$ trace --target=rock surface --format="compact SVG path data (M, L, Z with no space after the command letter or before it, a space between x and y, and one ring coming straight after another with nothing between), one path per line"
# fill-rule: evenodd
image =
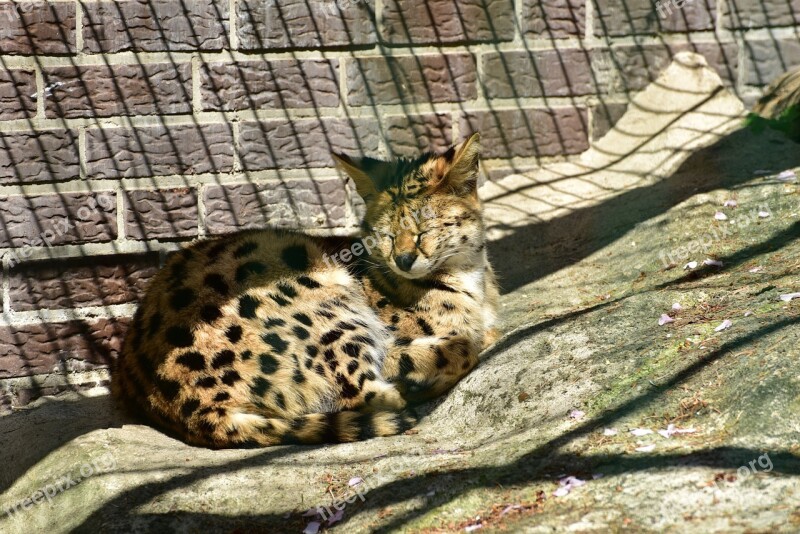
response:
M106 396L69 395L46 399L0 420L0 442L4 463L0 484L0 532L193 531L301 532L316 520L303 512L322 505L325 516L334 515L333 496L345 499L341 520L330 529L343 532L560 531L792 532L800 529L800 324L800 299L785 301L779 296L800 291L800 186L783 170L800 167L800 155L787 139L737 130L743 105L719 87L719 79L694 56L681 57L657 83L635 99L626 116L608 136L608 154L586 154L578 164L561 164L485 186L483 193L494 240L490 249L506 291L502 301L503 337L484 354L482 364L443 399L423 408L421 425L407 435L337 446L234 451L194 449L114 413ZM9 509L31 497L40 502L8 514ZM702 265L707 258L722 262L722 266ZM673 319L659 327L662 313ZM735 198L737 207L722 207Z

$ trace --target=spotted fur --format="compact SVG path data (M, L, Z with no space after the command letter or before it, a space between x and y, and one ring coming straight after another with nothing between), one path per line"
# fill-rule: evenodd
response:
M353 441L396 434L414 424L407 406L444 393L477 364L479 350L491 340L498 288L486 256L480 204L477 195L478 135L440 155L393 163L336 155L337 164L353 181L367 205L362 240L312 237L300 233L272 230L249 231L200 242L171 256L151 284L133 320L113 379L114 393L157 424L191 444L216 448ZM379 235L374 249L350 262L330 260L338 252L368 242L366 235Z

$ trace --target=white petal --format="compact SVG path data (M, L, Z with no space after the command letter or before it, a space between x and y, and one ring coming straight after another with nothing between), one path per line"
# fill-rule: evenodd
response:
M697 429L693 428L689 428L687 429L675 429L675 432L678 433L682 434L695 433Z
M575 409L577 410L572 410L569 415L570 419L580 420L585 416L585 412Z
M672 308L673 310L678 311L682 310L683 309L681 305L680 304L676 302L677 303L673 303Z
M321 523L316 521L308 524L305 529L304 529L302 534L317 534L319 531L321 524Z
M635 450L638 452L650 452L654 450L656 445L652 444L650 445L638 447Z
M698 266L698 262L696 261L692 261L684 265L684 270L688 269L690 270L695 268Z
M759 272L763 270L763 267L759 266L758 266L749 270L750 273L755 273Z
M483 528L483 525L481 524L477 524L473 525L470 525L464 528L465 532L471 532Z
M630 431L631 434L638 437L641 436L648 435L653 433L653 430L649 429L642 428L638 428Z
M353 486L357 485L363 482L363 479L360 477L353 477L348 481L348 485L352 487Z
M748 317L754 314L753 313L752 311L746 311L744 314L745 317Z
M723 205L725 207L737 207L738 203L736 200L730 199L728 200L726 200Z
M327 523L329 526L334 524L342 520L344 514L344 510L342 509L343 510L339 510L329 518Z
M720 325L715 328L715 332L719 332L729 328L733 325L731 321L726 319Z
M313 517L321 515L318 508L313 508L308 510L303 514L302 513L302 517Z
M670 316L666 314L662 314L658 322L659 326L662 326L668 323L670 323L674 322L674 319L670 317Z
M710 259L707 259L703 261L703 265L713 266L717 267L721 267L724 265L722 261Z
M723 221L728 219L727 215L719 211L715 213L714 217L716 220Z
M779 298L783 301L788 302L796 298L800 298L800 292L797 293L781 294Z
M770 213L765 211L759 211L758 213L758 217L761 218L766 218L770 217Z
M777 179L781 181L792 182L797 180L797 174L792 170L786 170L777 175Z
M560 497L566 496L570 492L570 488L566 487L560 487L553 492L553 496Z
M605 428L603 434L605 436L614 436L618 434L618 430L614 428Z

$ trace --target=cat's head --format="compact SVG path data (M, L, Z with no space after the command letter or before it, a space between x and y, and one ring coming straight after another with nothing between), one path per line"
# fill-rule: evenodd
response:
M413 160L403 159L388 162L369 158L355 158L334 153L337 166L354 181L357 191L366 203L366 214L362 225L364 245L372 245L369 261L385 263L395 273L406 278L419 278L444 270L477 265L482 259L484 246L484 231L477 189L479 166L479 136L476 132L461 144L452 147L443 154L425 154Z

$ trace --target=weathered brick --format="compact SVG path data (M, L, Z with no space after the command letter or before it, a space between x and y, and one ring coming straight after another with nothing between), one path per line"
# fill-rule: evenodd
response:
M452 145L452 136L451 119L449 114L441 114L427 113L429 114L390 116L383 119L385 140L390 152L394 156L414 156L426 151L443 152Z
M681 0L633 0L596 0L594 33L599 36L618 37L636 34L653 34L669 32L687 32L714 29L716 13L716 0L691 1Z
M181 125L128 128L107 128L89 129L86 133L86 161L88 175L93 178L130 177L141 177L176 174L192 174L230 172L233 167L233 138L230 124Z
M709 43L628 45L596 51L592 63L598 85L607 93L627 92L641 90L654 80L670 64L677 52L690 51L703 55L711 68L717 71L726 86L735 86L738 70L738 46L734 43Z
M382 14L382 38L392 44L427 44L469 42L504 41L512 40L514 36L514 6L512 0L439 0L435 2L420 2L416 0L385 0Z
M587 95L597 92L592 74L590 52L579 49L557 50L516 51L485 53L482 58L483 66L482 81L487 97L494 98L504 98Z
M198 215L197 196L194 188L176 188L151 191L128 191L124 192L125 202L125 233L128 238L137 239L157 239L183 237L193 237L197 235L198 221Z
M75 52L76 30L75 3L57 2L23 1L25 2L0 2L0 53L27 55L38 54L67 54Z
M129 321L125 319L100 319L92 321L86 320L57 323L34 324L0 327L0 346L4 348L0 356L0 378L26 376L56 372L67 372L107 367L119 353L124 333Z
M238 0L236 4L237 28L240 49L249 50L284 48L313 48L371 44L377 42L374 22L374 0L327 0L323 1L293 0L270 1L258 0Z
M794 39L778 40L759 40L747 41L744 47L744 61L743 82L748 85L760 86L769 84L776 78L792 68L800 65L800 41Z
M628 105L624 103L609 103L601 102L591 108L592 120L592 140L597 140L606 134L627 111Z
M363 105L442 102L457 102L473 99L477 97L476 71L474 59L470 54L462 53L452 54L431 54L412 56L359 58L346 62L348 101L349 105Z
M0 120L9 120L33 117L36 112L36 89L35 75L32 70L12 69L6 69L0 62Z
M588 122L585 108L559 107L544 109L520 109L467 112L461 117L460 130L463 137L475 131L481 134L484 158L537 157L580 153L588 148Z
M15 311L69 308L85 306L105 306L132 302L141 297L148 282L158 270L159 260L157 253L107 256L27 262L12 269L9 278L10 307Z
M84 51L88 52L151 51L207 50L220 50L228 45L228 1L200 0L127 0L111 2L84 2L83 7L83 25Z
M134 115L187 113L191 111L191 64L148 64L51 67L43 69L45 82L51 94L46 97L46 117L103 117L115 115Z
M115 194L108 192L95 192L91 193L65 193L21 196L23 195L0 196L0 247L23 247L13 252L21 259L27 258L30 252L29 246L40 246L86 242L101 242L113 240L117 235Z
M333 166L333 161L330 155L331 151L343 152L353 155L375 155L378 149L380 133L376 119L346 119L332 118L318 119L314 118L290 120L279 119L254 122L245 122L240 125L238 149L243 167L247 170L300 168Z
M79 177L78 137L72 130L51 130L49 131L26 131L9 133L0 135L0 184L19 184L68 180Z
M583 36L585 32L585 0L523 0L522 11L522 30L524 34L536 38L550 39L577 36Z
M208 234L218 234L248 228L272 227L285 228L331 228L343 226L347 221L346 200L348 195L343 181L338 178L313 180L287 180L271 183L228 185L215 185L207 187L204 194L205 216L205 224Z
M724 15L724 27L731 29L750 29L760 27L772 27L800 25L800 0L777 0L773 1L757 0L736 0L723 3Z
M276 60L272 61L250 61L231 63L215 63L203 65L201 87L204 110L234 110L267 108L271 109L335 107L339 105L339 95L337 71L339 63L335 60Z

